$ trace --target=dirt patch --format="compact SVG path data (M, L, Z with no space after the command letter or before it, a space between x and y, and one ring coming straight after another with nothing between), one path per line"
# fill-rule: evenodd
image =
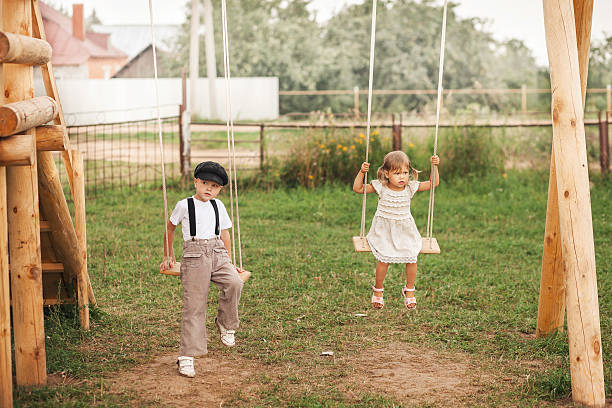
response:
M443 406L472 406L478 395L486 392L495 380L467 355L416 347L405 343L392 343L382 349L371 349L361 354L356 361L356 370L352 378L351 384L347 392L355 397L365 390L374 390L383 395L391 395L399 401L409 402L414 406L428 405Z
M174 407L222 407L223 403L236 394L237 389L241 390L242 395L248 395L258 386L254 382L256 377L252 374L264 369L252 362L237 356L210 353L206 356L195 360L196 377L191 379L178 375L176 363L176 353L157 357L151 362L117 374L110 382L111 392L119 394L130 390L140 396L143 402L155 402Z

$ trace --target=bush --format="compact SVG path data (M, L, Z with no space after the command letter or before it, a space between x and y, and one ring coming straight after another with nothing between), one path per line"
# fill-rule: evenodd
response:
M267 162L266 176L258 180L258 185L279 184L291 187L299 186L314 187L329 183L352 184L361 164L365 160L366 138L363 129L346 129L330 128L326 130L309 130L290 147L288 155L281 161L271 161ZM491 174L501 175L504 171L504 154L501 145L493 136L490 130L475 128L442 129L439 134L438 153L441 158L441 179L446 180L461 177L479 177ZM403 140L403 149L411 159L414 167L422 171L419 180L428 180L430 171L429 159L433 151L434 138L433 133L429 135L414 132L405 134ZM380 130L373 130L370 135L369 158L371 169L368 179L376 178L376 171L382 163L385 154L391 150L391 135L381 135Z
M504 171L504 154L499 142L493 138L490 129L464 127L451 129L440 133L438 143L438 153L441 159L441 178L450 179L468 176L483 176L492 173L501 175ZM429 141L430 151L433 151L433 136Z
M280 172L280 181L287 186L295 186L299 185L313 187L332 182L352 183L365 157L366 147L366 137L364 133L355 129L349 130L332 128L324 132L315 132L307 133L291 147L289 156L283 163ZM373 177L384 156L390 149L390 141L383 138L378 130L373 130L370 135L369 152L369 162L373 164L369 177Z

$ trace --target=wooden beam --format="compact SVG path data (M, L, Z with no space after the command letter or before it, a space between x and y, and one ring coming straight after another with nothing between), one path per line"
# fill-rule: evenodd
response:
M51 60L52 50L50 45L45 41L27 36L0 31L0 62L33 65L42 65L47 63Z
M11 335L10 308L10 280L8 264L8 234L7 213L6 190L6 169L0 166L0 407L12 407L13 403L12 386L13 388L12 372ZM3 64L0 64L0 90L4 90L4 81ZM3 29L3 7L0 3L0 30ZM4 94L0 92L0 105L5 103Z
M605 398L599 310L597 292L595 257L584 122L579 59L577 45L576 25L572 0L543 0L547 47L550 64L551 86L553 93L552 103L553 135L561 243L563 259L566 269L566 298L572 391L574 402L596 407L604 407Z
M82 259L79 244L66 201L59 177L59 174L51 153L40 151L37 156L38 164L38 175L40 202L40 208L51 228L52 243L65 268L64 279L70 293L73 289L72 284L73 280L76 280L82 266Z
M41 66L41 70L43 81L47 95L51 97L58 102L58 114L55 119L55 124L65 126L66 124L59 96L51 62ZM31 0L33 37L46 41L46 38L42 16L40 9L38 0ZM66 131L64 138L64 143L65 151L61 152L71 190L73 189L73 177L72 160L70 154L70 140Z
M46 385L46 359L43 308L39 218L38 183L35 162L32 166L9 167L6 169L7 187L9 254L13 270L11 274L11 288L14 338L15 344L15 369L17 385ZM33 70L31 66L12 64L4 64L4 79L3 94L7 103L22 101L34 97ZM3 1L3 31L30 36L32 27L31 0Z
M83 157L79 150L73 150L72 154L74 174L74 189L73 193L75 217L75 228L82 259L82 266L77 276L78 288L78 300L79 314L81 326L84 330L89 330L90 327L89 316L88 284L87 259L86 226L85 187Z
M15 135L5 138L0 138L0 166L32 166L35 162L35 148L33 130L27 134Z
M57 116L58 110L58 106L54 99L46 96L14 102L0 107L0 136L9 136L32 128L47 123Z
M544 336L563 329L565 314L565 272L562 253L559 220L554 150L553 148L551 155L547 212L541 274L536 337ZM584 108L587 87L588 67L588 62L590 46L590 36L593 7L593 0L574 0L577 46L579 62L582 100Z
M36 149L39 151L65 151L66 149L64 145L66 130L64 126L58 125L44 125L36 128Z
M8 261L8 242L6 192L6 169L0 166L0 407L12 407L12 371L10 308L9 274ZM0 78L2 74L0 70Z

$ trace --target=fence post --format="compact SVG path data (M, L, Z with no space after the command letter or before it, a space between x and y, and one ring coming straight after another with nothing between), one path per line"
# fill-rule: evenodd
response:
M601 110L598 114L599 118L599 131L600 153L600 164L602 177L606 177L607 173L609 169L609 148L608 127L609 113L606 111L603 120Z
M260 124L259 142L260 148L260 170L263 174L264 170L264 153L265 149L264 140L264 123Z
M354 96L354 111L355 119L359 119L359 87L357 86L355 86L353 90Z
M393 150L396 151L402 150L402 135L401 122L398 124L395 123L395 114L392 114L392 126L393 146Z
M525 84L522 84L521 89L521 99L522 109L522 113L525 114L527 113L527 93L526 91L527 89Z
M191 159L190 136L190 125L191 117L190 112L187 108L187 86L185 69L183 67L182 74L182 103L179 110L179 121L180 131L179 129L180 141L179 145L180 151L180 161L181 175L186 178L191 172Z
M609 83L606 88L607 106L607 112L608 112L612 111L612 87Z

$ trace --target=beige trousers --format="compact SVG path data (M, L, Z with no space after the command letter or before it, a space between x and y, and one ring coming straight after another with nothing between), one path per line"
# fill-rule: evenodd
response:
M238 313L238 305L243 284L235 268L231 263L227 250L219 237L210 239L200 239L185 241L183 245L183 252L180 273L183 290L183 306L179 355L196 357L207 353L206 322L207 299L211 282L215 283L220 290L217 320L224 328L230 330L236 330L239 324Z

